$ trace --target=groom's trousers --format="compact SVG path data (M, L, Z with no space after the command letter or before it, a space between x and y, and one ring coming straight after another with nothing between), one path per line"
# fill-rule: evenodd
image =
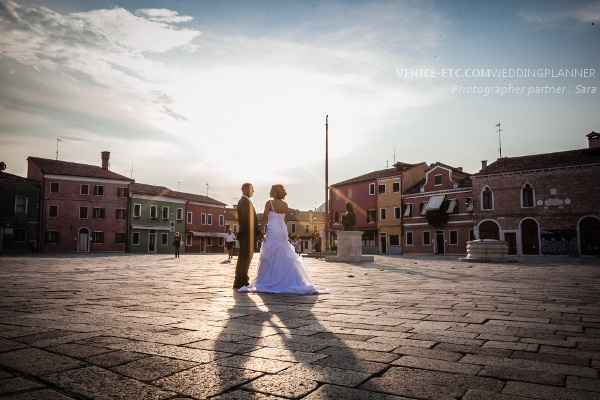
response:
M249 285L249 278L248 273L249 269L254 253L254 249L255 245L254 241L247 238L239 238L240 249L236 265L236 272L233 287L236 288Z

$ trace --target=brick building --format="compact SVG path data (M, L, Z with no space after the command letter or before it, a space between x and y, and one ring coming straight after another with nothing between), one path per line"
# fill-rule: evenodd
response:
M0 251L4 252L11 251L34 251L38 249L39 237L39 213L40 191L40 182L4 172L5 163L0 163Z
M473 216L472 188L470 175L459 168L454 168L441 163L434 163L425 173L425 179L409 189L402 195L403 203L402 213L404 224L404 253L466 254L466 243L474 237L473 230L474 223Z
M109 152L102 152L102 167L97 166L33 157L28 157L28 177L41 183L40 223L41 239L41 251L61 251L70 252L107 251L122 252L126 251L127 211L127 198L128 186L132 180L109 170Z
M504 240L508 242L511 254L563 254L600 255L600 160L600 134L593 132L588 135L589 148L569 151L499 159L472 176L473 194L475 201L475 223L478 237Z

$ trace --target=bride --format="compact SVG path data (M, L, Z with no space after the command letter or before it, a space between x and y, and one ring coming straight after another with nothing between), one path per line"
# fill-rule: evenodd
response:
M257 275L248 285L239 289L240 292L264 292L284 294L298 294L302 295L320 293L329 293L329 290L314 286L308 272L304 261L296 252L288 240L287 222L288 206L284 200L287 193L281 184L271 186L270 196L274 199L266 203L261 226L268 226L266 236L260 252Z

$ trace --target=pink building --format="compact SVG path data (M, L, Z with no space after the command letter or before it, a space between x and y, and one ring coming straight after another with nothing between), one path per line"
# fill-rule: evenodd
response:
M41 239L40 250L45 251L85 252L94 251L107 251L122 252L126 251L127 229L127 189L132 180L109 170L109 152L102 152L102 167L34 157L28 157L28 178L41 182L40 222Z
M455 168L439 163L434 163L425 173L425 179L406 191L402 196L403 203L404 253L466 254L466 243L474 238L474 208L472 198L472 187L470 174L464 172L459 168Z

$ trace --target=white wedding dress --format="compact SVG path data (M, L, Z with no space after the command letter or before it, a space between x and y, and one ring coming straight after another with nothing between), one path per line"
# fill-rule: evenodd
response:
M295 252L294 248L288 241L288 234L285 219L285 214L279 214L269 210L268 227L264 242L260 251L257 275L248 285L239 289L240 292L266 292L271 293L304 295L321 293L329 293L328 289L320 288L314 285L308 273L304 260Z

